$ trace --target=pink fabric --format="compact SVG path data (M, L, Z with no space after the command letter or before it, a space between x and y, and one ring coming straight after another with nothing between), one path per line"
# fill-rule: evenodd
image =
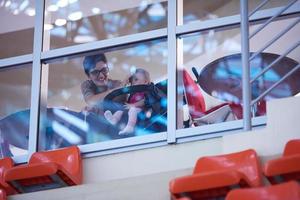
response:
M128 103L132 104L142 100L146 97L145 96L144 92L138 92L130 96L129 100L128 98Z

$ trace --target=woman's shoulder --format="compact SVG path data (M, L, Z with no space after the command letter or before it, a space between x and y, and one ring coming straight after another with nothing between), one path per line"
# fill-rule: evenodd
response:
M93 87L95 85L92 80L86 80L82 82L81 85L82 88L91 87Z

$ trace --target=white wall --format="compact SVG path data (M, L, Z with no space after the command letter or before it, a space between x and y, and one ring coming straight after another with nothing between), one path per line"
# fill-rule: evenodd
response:
M226 153L238 151L249 148L254 148L260 156L269 157L281 154L285 143L290 139L295 138L300 138L300 97L294 97L271 101L267 102L267 125L265 128L248 132L227 135L220 138L211 139L188 143L172 145L149 149L129 152L106 156L91 158L85 160L85 183L94 183L109 180L139 176L189 168L193 167L198 157ZM99 174L99 176L94 175Z
M225 153L237 151L247 148L253 148L257 151L259 155L263 156L267 156L278 155L282 153L285 143L289 140L295 138L300 138L300 99L298 96L293 98L277 99L278 100L269 101L267 104L267 128L260 130L247 132L225 136L223 138L223 152Z

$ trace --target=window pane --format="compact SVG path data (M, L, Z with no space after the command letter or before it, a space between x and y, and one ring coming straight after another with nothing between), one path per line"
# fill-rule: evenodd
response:
M20 155L27 154L28 146L28 142L30 110L31 81L31 72L32 70L31 65L23 65L18 67L10 68L4 68L0 69L0 139L1 137L0 144L1 148L0 155L1 158L5 156L16 156Z
M201 21L218 18L234 15L238 15L240 12L240 0L209 0L211 1L203 0L182 0L183 2L183 23L189 23L197 20L201 20ZM280 1L276 0L270 0L267 4L263 6L260 10L277 7L280 6L287 5L288 0L284 0ZM250 12L256 8L262 1L260 0L252 0L247 2L249 2L249 12Z
M182 43L182 48L179 48L179 61L182 55L184 61L177 66L185 66L179 72L179 79L178 92L185 94L178 100L185 99L178 105L184 105L182 110L178 112L178 119L182 120L177 122L179 128L183 126L183 121L186 121L185 127L196 126L215 123L242 118L242 68L240 51L241 47L240 41L241 36L239 27L225 30L211 30L204 32L182 36L178 43ZM252 80L265 68L272 63L294 45L294 49L287 54L281 61L275 62L272 68L252 83L252 101L258 97L300 63L300 52L299 41L300 25L297 24L262 52L253 58L250 63L250 74ZM251 111L253 116L261 116L266 114L266 101L273 99L299 95L300 89L300 68L270 92L253 106ZM278 34L299 18L295 17L276 21L271 23L250 40L250 57L256 53ZM260 24L250 25L250 34L261 25ZM199 76L198 80L192 69L194 67Z
M137 0L132 1L116 0L112 1L108 0L89 0L81 1L75 0L71 1L63 0L47 0L46 3L45 29L44 36L44 50L52 49L62 47L83 43L106 39L153 30L166 27L167 23L167 0L151 0L153 1Z
M51 149L64 146L93 143L144 135L166 131L166 109L167 103L166 99L167 85L166 79L167 75L167 44L165 40L147 42L108 51L104 54L97 52L74 58L67 58L63 60L52 62L44 66L44 70L49 67L49 72L47 110L47 126L41 138L40 144L43 144L40 149ZM131 87L123 88L125 83L127 79L127 86L134 85ZM139 84L143 84L143 86L134 86Z
M0 3L0 27L1 25L0 34L0 59L9 57L22 55L32 53L33 49L33 41L34 25L35 7L34 0L14 1L8 1L2 0Z
M253 37L250 41L250 46L251 52L257 52L281 32L284 31L285 34L274 42L260 54L256 56L250 64L252 63L252 67L256 67L256 69L252 69L252 78L254 78L261 70L269 65L274 61L281 56L284 56L281 60L275 63L270 70L265 73L252 84L252 98L255 99L266 90L282 78L286 74L300 63L300 48L299 44L300 24L296 23L299 17L290 18L274 21ZM255 105L254 109L260 111L259 108L262 107L265 102L271 99L280 98L299 95L300 89L300 69L298 69L284 81L275 88L259 102ZM257 29L261 24L250 26L250 33ZM284 54L292 47L294 48L285 57ZM289 30L285 31L291 24L295 25Z
M179 105L183 105L182 110L178 110L178 128L180 128L184 125L185 127L196 126L221 122L225 120L229 121L238 118L230 113L230 106L224 103L230 102L237 107L237 111L241 108L240 103L240 99L235 96L241 97L242 92L240 86L240 79L238 80L234 79L227 75L227 64L222 60L225 56L240 53L240 30L236 28L228 30L212 30L191 35L187 35L179 39L179 43L182 43L182 48L179 48L179 59L182 55L184 61L177 66L184 66L179 72L178 90L179 94L183 94L183 97L179 97ZM192 68L199 74L198 82L196 75L193 73ZM231 87L235 89L233 95L231 92ZM233 79L235 82L227 81ZM225 99L221 97L227 97Z

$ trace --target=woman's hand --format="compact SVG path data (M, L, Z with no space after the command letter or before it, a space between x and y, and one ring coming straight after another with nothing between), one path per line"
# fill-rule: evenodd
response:
M93 106L86 106L80 111L86 115L88 114L96 111L96 108Z
M125 79L122 81L122 85L125 86L126 86L131 84L130 79L131 75L127 75Z

